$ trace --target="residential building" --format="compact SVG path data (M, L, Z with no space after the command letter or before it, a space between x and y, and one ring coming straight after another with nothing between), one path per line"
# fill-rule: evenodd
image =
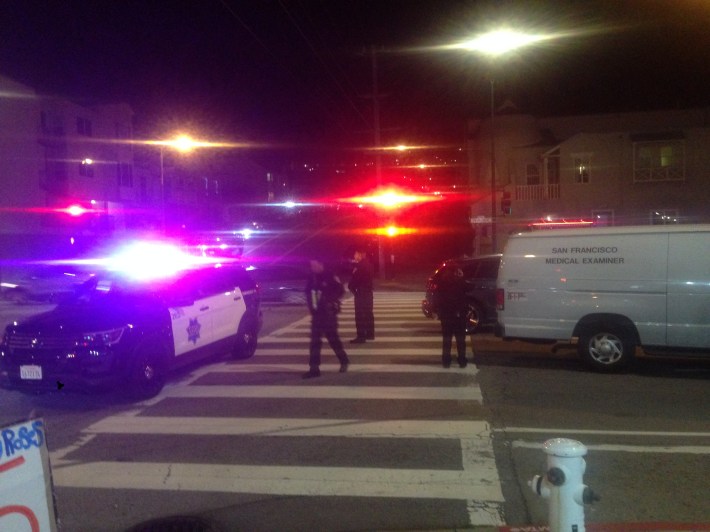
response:
M32 88L9 78L0 76L0 249L0 259L9 255L30 256L42 252L52 255L56 243L76 242L79 237L86 242L129 231L218 225L225 206L236 202L263 201L274 194L274 176L236 150L228 147L197 149L182 155L170 147L134 139L133 112L127 104L80 105L67 99L40 94Z
M4 77L0 77L0 122L2 126L0 144L0 234L47 235L103 233L122 228L124 208L137 200L133 178L132 111L126 104L82 106L65 99L40 95L31 88ZM66 209L71 206L79 207L80 216L73 217Z
M494 117L495 134L496 246L500 252L510 232L562 224L631 225L644 224L710 222L710 109L696 109L540 118L529 115L510 113L508 108ZM491 250L491 123L489 119L468 122L469 179L473 189L478 191L471 208L471 221L475 232L474 253L484 253ZM510 202L510 214L501 213L501 199L505 196Z

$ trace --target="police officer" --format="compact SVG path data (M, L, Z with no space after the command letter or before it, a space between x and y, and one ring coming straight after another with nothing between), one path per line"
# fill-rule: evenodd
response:
M348 289L354 294L354 299L356 330L357 331L356 338L350 341L350 343L365 343L366 340L374 340L373 280L374 272L372 265L364 251L355 251L354 256L354 260L355 264L350 282L348 284Z
M453 336L456 340L458 365L462 368L467 367L466 350L466 331L468 306L465 295L466 291L466 286L461 268L447 268L443 273L439 288L435 296L435 310L441 322L442 340L442 365L446 368L450 367L452 360L451 353Z
M312 317L311 326L309 369L303 376L304 379L320 376L320 364L321 358L322 336L325 336L340 362L340 372L344 374L348 370L349 360L338 334L337 314L340 309L340 299L344 293L344 289L339 279L330 271L326 269L324 263L317 259L311 259L310 264L311 273L307 282L306 289L307 304Z

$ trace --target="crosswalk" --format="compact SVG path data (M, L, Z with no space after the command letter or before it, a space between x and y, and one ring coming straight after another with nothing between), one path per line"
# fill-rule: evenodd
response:
M339 374L337 360L324 342L322 378L304 381L299 376L306 370L310 318L301 319L260 339L256 355L248 361L227 361L199 368L180 381L168 385L158 397L135 405L132 410L100 419L87 427L73 445L51 452L54 485L61 488L143 490L319 497L445 501L465 507L469 525L502 525L503 497L492 446L492 432L484 417L481 392L477 384L475 364L463 369L445 369L440 366L438 323L423 318L420 308L420 293L391 292L375 294L376 341L354 346L346 342L355 335L353 300L344 300L340 331L352 363L347 374ZM271 456L241 456L239 450L224 451L224 438L284 450ZM213 451L199 454L179 447L183 438ZM313 458L305 449L317 449L326 442L331 455L323 459ZM105 444L112 439L131 443L130 449ZM156 460L155 449L168 440L163 456ZM152 454L141 455L142 448L150 446Z

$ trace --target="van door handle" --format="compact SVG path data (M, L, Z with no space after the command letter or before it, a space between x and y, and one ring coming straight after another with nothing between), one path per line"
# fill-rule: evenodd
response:
M205 311L209 309L209 306L203 306L205 307L202 307L198 310L202 311Z
M237 296L233 298L234 301L238 301L242 299L242 297L241 296Z

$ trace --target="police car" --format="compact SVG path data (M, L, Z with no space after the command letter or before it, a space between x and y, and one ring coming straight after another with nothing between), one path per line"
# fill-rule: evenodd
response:
M250 358L255 352L262 319L258 286L241 266L234 264L208 263L173 272L169 277L136 279L114 271L97 274L80 287L73 296L62 301L52 310L8 325L0 345L0 365L5 387L28 392L55 390L103 389L116 386L127 387L134 395L145 398L158 394L163 387L168 373L173 367L229 351L235 358Z

